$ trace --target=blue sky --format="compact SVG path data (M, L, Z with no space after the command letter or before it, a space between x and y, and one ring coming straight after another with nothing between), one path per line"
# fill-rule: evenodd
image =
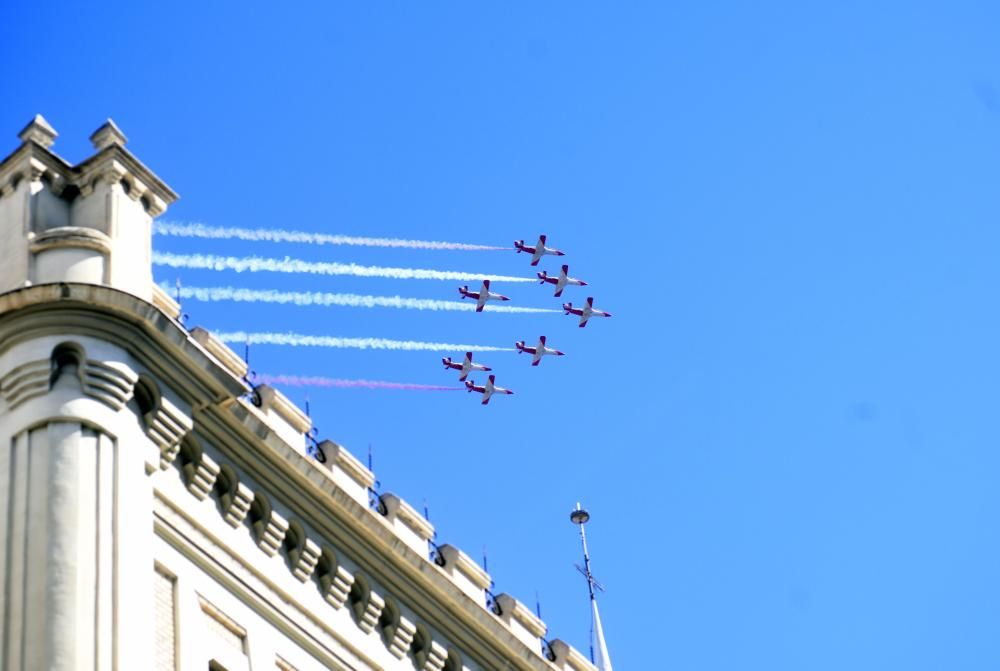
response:
M566 290L574 303L592 294L614 317L578 330L570 317L186 303L191 323L218 330L278 330L507 346L543 334L569 355L534 368L513 353L482 356L517 394L482 407L465 392L309 391L319 431L364 456L370 443L382 487L428 508L440 538L479 556L486 545L497 588L533 605L537 590L550 634L586 650L589 618L570 509L580 499L594 514L588 529L596 574L609 588L601 602L612 658L619 669L916 670L995 669L1000 662L998 355L1000 88L997 9L988 3L572 3L311 3L290 9L272 4L5 4L0 11L0 52L6 65L0 119L6 152L32 114L42 112L61 134L55 149L72 162L88 156L87 136L110 115L131 139L129 147L183 197L164 218L221 225L502 244L546 232L587 287ZM443 252L157 239L161 251L273 256L531 276L526 257L509 252ZM251 363L260 371L450 385L437 354L258 347ZM188 284L456 298L455 283L159 269L157 279ZM548 288L497 284L521 306L558 307Z

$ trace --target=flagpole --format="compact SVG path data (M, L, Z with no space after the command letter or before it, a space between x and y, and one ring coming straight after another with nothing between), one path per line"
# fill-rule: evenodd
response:
M581 542L584 560L584 567L577 566L578 570L586 577L592 615L590 637L590 654L591 662L601 671L613 671L604 636L596 600L595 587L603 592L603 586L594 579L591 569L589 553L584 526L590 519L589 513L581 507L578 501L575 508L570 515L570 520L579 526ZM595 639L596 640L597 654L595 658Z

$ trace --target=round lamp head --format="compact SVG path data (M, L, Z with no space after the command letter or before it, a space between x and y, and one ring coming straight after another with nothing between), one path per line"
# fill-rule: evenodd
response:
M585 510L581 508L576 508L578 509L572 511L570 515L570 520L575 524L581 525L586 523L590 518L589 513Z

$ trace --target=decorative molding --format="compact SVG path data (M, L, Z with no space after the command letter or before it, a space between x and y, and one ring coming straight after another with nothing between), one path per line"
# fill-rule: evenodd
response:
M204 500L212 492L221 467L207 455L202 454L196 463L189 463L184 465L184 471L187 482L187 489L199 500Z
M147 417L147 435L161 451L160 468L165 469L173 462L179 450L181 440L193 427L193 420L171 404L165 399L161 399L160 405Z
M47 394L50 388L51 366L49 359L41 359L22 364L12 369L0 379L0 392L11 409L28 400L37 396Z
M276 555L278 551L281 547L289 525L288 521L275 511L269 509L266 520L255 521L255 527L259 528L257 545L268 557Z
M113 410L118 411L131 399L135 382L139 379L136 374L122 364L113 364L105 363L91 359L87 359L84 366L83 374L83 391L88 395L104 403Z
M438 643L432 640L429 644L428 648L422 656L422 663L419 667L419 671L442 671L447 661L448 655L448 651Z
M112 243L111 238L101 231L93 228L81 226L61 226L54 228L50 228L35 235L31 240L29 249L34 255L50 249L67 248L81 248L94 250L106 255L111 253Z
M307 582L315 569L321 553L320 547L308 538L303 536L299 546L289 550L288 554L290 567L294 576L301 582Z
M400 615L395 623L391 626L391 630L385 638L386 645L390 653L397 658L401 659L407 655L416 632L416 625L406 618Z
M373 591L369 591L364 603L362 607L358 610L357 624L366 634L370 634L374 629L378 621L385 604L384 599L379 595Z
M335 569L327 572L319 576L321 592L325 601L334 608L339 610L345 603L355 579L353 574L340 565Z
M122 364L111 364L91 359L84 359L78 364L77 373L84 394L101 402L116 411L120 410L132 396L132 389L138 376ZM11 409L32 398L47 394L51 388L53 370L51 359L47 358L27 362L14 368L0 379L0 392Z
M231 486L230 490L222 493L219 498L224 519L226 523L235 528L241 525L246 517L254 498L254 492L246 485L237 481Z

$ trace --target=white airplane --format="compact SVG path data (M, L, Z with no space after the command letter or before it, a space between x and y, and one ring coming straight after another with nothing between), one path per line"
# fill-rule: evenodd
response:
M562 306L567 315L573 314L581 317L579 327L585 327L590 317L594 316L611 317L611 313L609 313L593 308L593 297L588 297L585 306L581 308L574 308L571 303L567 303Z
M562 265L560 273L558 277L554 277L548 276L546 271L542 271L537 274L541 284L548 283L556 285L555 297L560 297L564 289L567 285L582 286L586 286L587 282L574 278L568 276L568 265Z
M565 256L564 252L557 249L545 246L546 238L545 234L539 236L538 241L534 247L525 245L523 239L514 242L514 246L518 253L524 252L532 254L532 259L530 265L535 266L543 255L548 255Z
M481 312L488 300L510 301L509 297L496 293L489 292L490 280L483 280L482 286L479 292L470 292L467 285L458 289L462 299L467 298L477 299L476 312Z
M490 375L486 384L482 386L475 385L474 381L466 381L466 385L467 389L470 393L474 391L483 394L481 403L484 405L488 404L490 399L494 393L505 394L509 395L514 393L513 391L494 385L495 375Z
M524 341L519 341L515 343L518 353L528 353L534 355L531 365L538 366L543 355L550 355L563 356L564 352L546 347L546 336L540 336L538 344L534 347L526 346Z
M442 362L446 369L452 369L460 371L459 381L465 381L470 371L492 371L490 367L472 362L472 352L467 352L464 359L461 363L452 361L451 357L442 358Z

